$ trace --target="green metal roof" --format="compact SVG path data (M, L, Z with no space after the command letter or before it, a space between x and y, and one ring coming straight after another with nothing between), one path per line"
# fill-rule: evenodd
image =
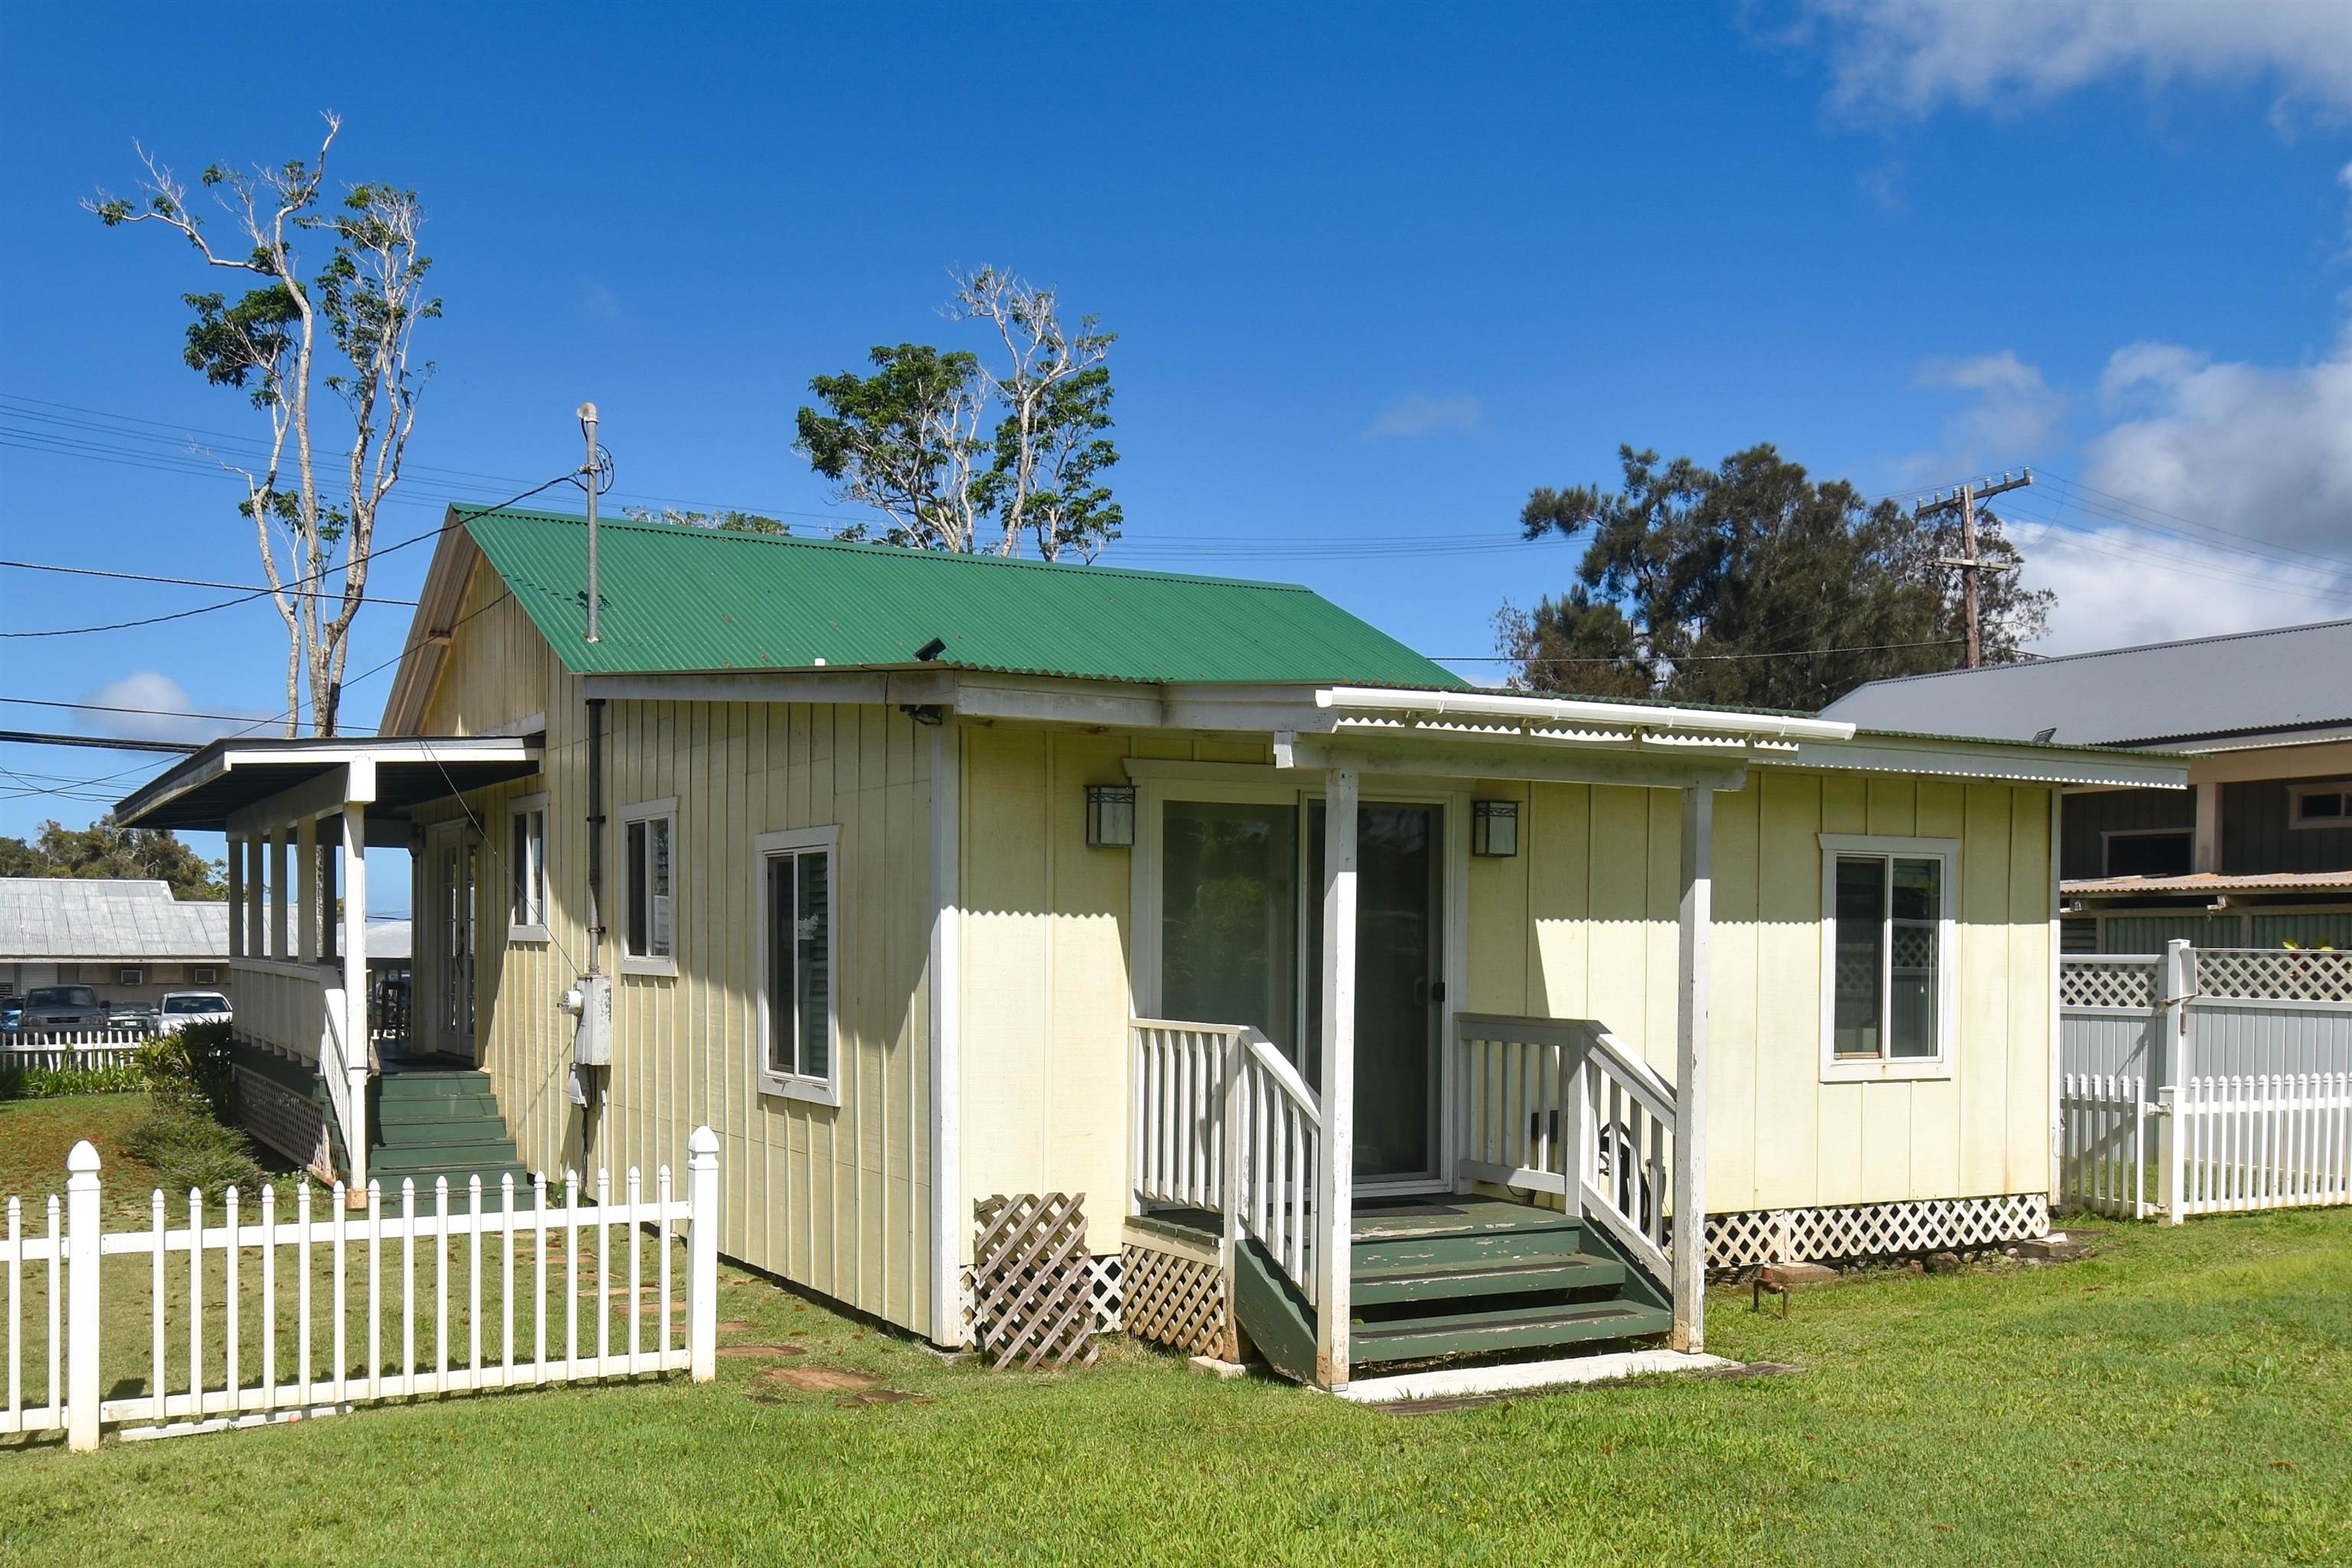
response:
M585 518L509 509L467 519L467 530L566 667L586 674L908 665L934 636L947 644L938 667L1145 682L1305 682L1456 689L1465 681L1301 585L719 531L687 526L600 522L600 642L585 642Z

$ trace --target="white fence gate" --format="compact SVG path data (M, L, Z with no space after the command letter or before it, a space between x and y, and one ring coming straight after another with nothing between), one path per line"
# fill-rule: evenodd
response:
M683 1371L704 1382L714 1375L719 1195L717 1137L706 1126L689 1138L685 1194L675 1193L669 1166L656 1170L650 1195L634 1167L616 1203L607 1178L566 1180L559 1205L541 1175L520 1189L509 1174L489 1188L477 1175L457 1191L442 1177L428 1194L404 1181L391 1208L373 1181L355 1210L339 1183L319 1214L306 1183L285 1216L267 1185L250 1209L233 1187L212 1208L192 1190L179 1226L163 1191L152 1192L145 1225L105 1226L99 1155L86 1141L70 1152L66 1194L47 1197L41 1233L28 1236L22 1199L9 1198L0 1255L5 1294L6 1400L0 1434L66 1430L71 1448L93 1449L104 1426L140 1437L334 1413L366 1402ZM683 1227L685 1298L673 1301L674 1251ZM105 1395L109 1377L145 1373L136 1392Z
M2177 941L2160 956L2072 955L2062 965L2061 1201L2126 1218L2162 1214L2174 1222L2202 1214L2352 1203L2352 953L2281 950L2199 950Z

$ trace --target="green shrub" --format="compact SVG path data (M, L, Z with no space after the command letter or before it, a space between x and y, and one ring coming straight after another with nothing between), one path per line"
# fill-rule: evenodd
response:
M159 1103L155 1111L131 1128L124 1143L131 1154L154 1167L166 1192L180 1193L193 1186L212 1194L232 1184L247 1193L255 1190L263 1177L246 1134L204 1112L175 1104Z
M225 1121L232 1118L234 1085L233 1030L227 1024L204 1024L157 1036L138 1051L135 1060L146 1088L161 1107L169 1106Z
M145 1076L135 1061L118 1061L96 1068L59 1068L27 1067L0 1069L0 1100L43 1099L92 1093L131 1092L146 1087Z

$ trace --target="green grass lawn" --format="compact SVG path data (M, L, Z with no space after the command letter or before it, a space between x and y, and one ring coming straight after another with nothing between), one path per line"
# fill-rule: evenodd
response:
M1411 1417L1365 1409L1268 1381L1215 1382L1189 1373L1181 1359L1114 1341L1088 1372L1004 1375L954 1363L747 1275L726 1276L720 1315L748 1324L730 1338L801 1347L800 1357L723 1359L716 1385L682 1382L464 1397L247 1432L108 1446L95 1456L0 1441L0 1560L52 1563L211 1559L222 1563L938 1562L1828 1563L2344 1563L2352 1553L2352 1210L2205 1220L2179 1229L2107 1225L2098 1255L2077 1265L1932 1276L1885 1273L1798 1296L1786 1321L1727 1290L1711 1300L1711 1349L1805 1367L1794 1376L1601 1386ZM761 1374L776 1365L862 1372L917 1398L873 1405L779 1386ZM0 1179L30 1194L16 1142L36 1134L21 1107L0 1106ZM87 1100L60 1105L94 1123L120 1111Z

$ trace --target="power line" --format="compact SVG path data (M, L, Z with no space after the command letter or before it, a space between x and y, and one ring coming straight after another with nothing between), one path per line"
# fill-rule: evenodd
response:
M289 588L274 591L264 585L142 574L59 564L0 559L0 567L154 584L240 591L255 595L281 591L293 596L340 599L345 597L341 593ZM361 604L382 604L414 607L417 600L363 595Z
M1692 654L1661 659L1663 663L1678 664L1706 661L1732 661L1766 658L1798 658L1952 646L1966 640L1958 637L1888 644L1718 654ZM1627 657L1525 657L1508 654L1472 656L1425 656L1437 662L1495 662L1543 664L1613 665L1628 662Z
M159 752L186 754L202 749L198 743L122 738L110 738L53 732L0 730L0 742L14 742L72 746L124 751ZM87 784L104 781L79 781Z
M279 589L261 588L238 597L166 615L115 623L72 627L0 631L0 638L19 639L74 636L132 628L180 620L248 603L286 590L296 589L349 569L349 562L289 581ZM471 519L501 510L574 478L566 472L493 505L476 509L452 507L453 516L440 525L366 553L370 563L425 540L436 538Z
M147 716L211 720L247 724L256 721L253 713L224 713L120 705L107 705L14 697L0 697L0 703L39 706L74 710ZM370 729L373 726L351 726L354 729Z

